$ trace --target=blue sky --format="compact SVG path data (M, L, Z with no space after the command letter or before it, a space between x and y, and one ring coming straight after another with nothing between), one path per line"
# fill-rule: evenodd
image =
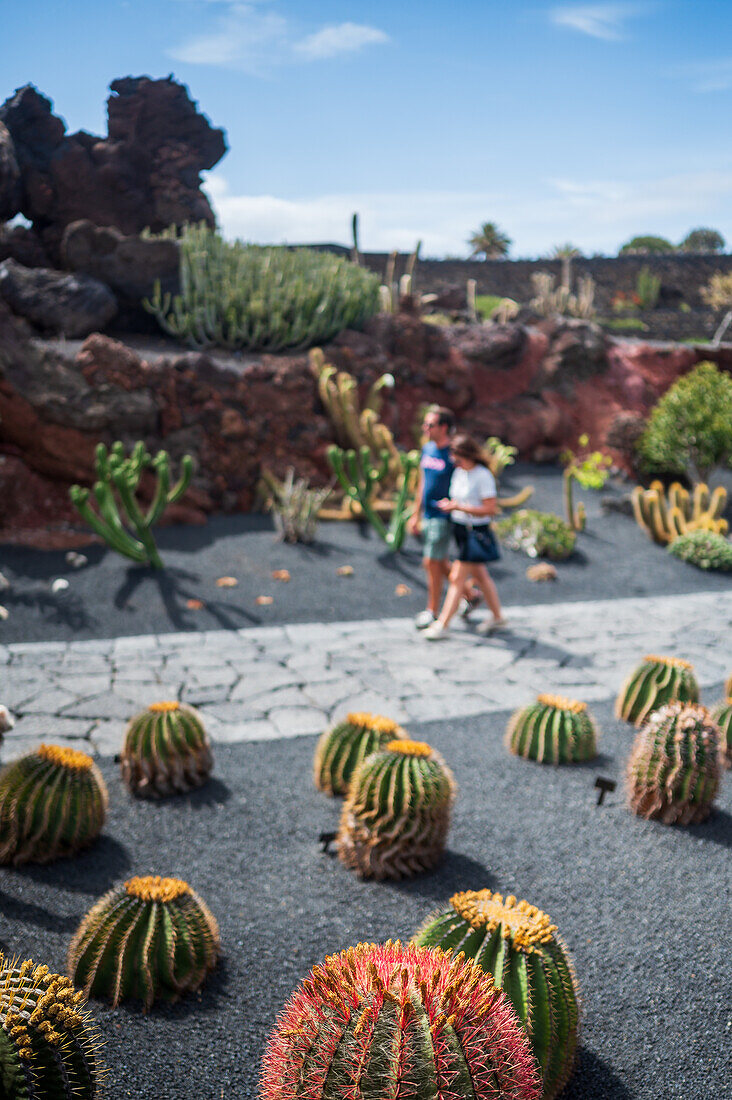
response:
M360 212L363 249L409 249L421 237L424 255L467 255L467 237L483 221L494 221L513 239L512 256L539 256L568 241L585 251L613 254L631 235L655 232L676 241L697 225L718 228L732 245L732 4L725 0L659 0L576 2L569 0L265 0L24 0L1 0L0 100L24 82L34 82L71 127L105 133L105 101L110 80L130 73L182 79L209 118L227 131L230 151L205 181L225 234L259 242L349 241L351 212Z

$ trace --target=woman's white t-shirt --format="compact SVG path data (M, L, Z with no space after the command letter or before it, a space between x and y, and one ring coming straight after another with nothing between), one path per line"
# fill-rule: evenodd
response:
M456 467L451 476L449 495L451 499L468 505L472 507L480 507L485 499L497 497L496 484L493 474L484 466L479 463L470 469ZM450 518L455 522L461 524L483 525L490 522L490 516L476 516L457 509L449 513Z

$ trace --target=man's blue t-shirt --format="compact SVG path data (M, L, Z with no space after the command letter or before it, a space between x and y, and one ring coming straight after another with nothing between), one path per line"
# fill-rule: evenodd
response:
M423 448L420 464L424 479L423 498L423 513L425 518L447 518L446 514L437 507L437 501L449 496L449 487L454 465L450 457L450 446L440 447L430 440Z

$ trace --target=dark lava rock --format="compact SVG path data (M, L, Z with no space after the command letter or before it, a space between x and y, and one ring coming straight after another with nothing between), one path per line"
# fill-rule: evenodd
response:
M10 258L29 268L51 266L50 259L39 237L28 227L21 225L0 225L0 261Z
M13 140L7 128L0 122L0 222L10 220L20 211L22 200L22 187L20 170L17 162Z
M450 342L459 349L460 353L466 358L496 369L510 369L516 365L520 359L526 343L526 330L523 326L515 324L495 324L471 324L453 326L449 331Z
M89 276L69 274L45 268L26 268L10 258L0 263L0 295L15 313L25 318L40 329L70 337L79 337L104 328L117 312L117 304L113 294L104 284Z
M160 281L163 292L178 293L179 254L177 241L125 235L113 227L98 227L86 219L71 223L66 227L61 244L61 260L66 269L90 275L112 288L118 298L130 304L138 305L142 299L152 295L156 281Z
M58 260L61 239L66 225L85 218L100 226L114 226L124 234L139 234L146 226L157 232L174 223L204 221L213 226L214 214L200 187L199 173L214 166L227 150L222 130L214 129L190 99L186 88L172 79L154 80L144 76L123 78L112 83L108 105L108 138L101 138L82 131L66 136L63 121L53 114L51 102L30 84L20 89L0 107L0 118L12 137L24 190L22 211L40 233L54 261Z

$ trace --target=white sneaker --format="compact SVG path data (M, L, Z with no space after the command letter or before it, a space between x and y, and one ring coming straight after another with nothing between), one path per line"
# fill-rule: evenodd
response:
M509 629L510 626L508 618L502 617L498 619L493 618L480 624L477 628L477 632L483 635L489 635L500 630Z
M414 620L414 624L417 629L423 630L435 622L435 616L431 610L425 609L416 616Z
M426 639L431 641L435 640L439 640L443 638L447 635L449 628L444 626L439 620L435 620L430 626L425 629L423 635Z

